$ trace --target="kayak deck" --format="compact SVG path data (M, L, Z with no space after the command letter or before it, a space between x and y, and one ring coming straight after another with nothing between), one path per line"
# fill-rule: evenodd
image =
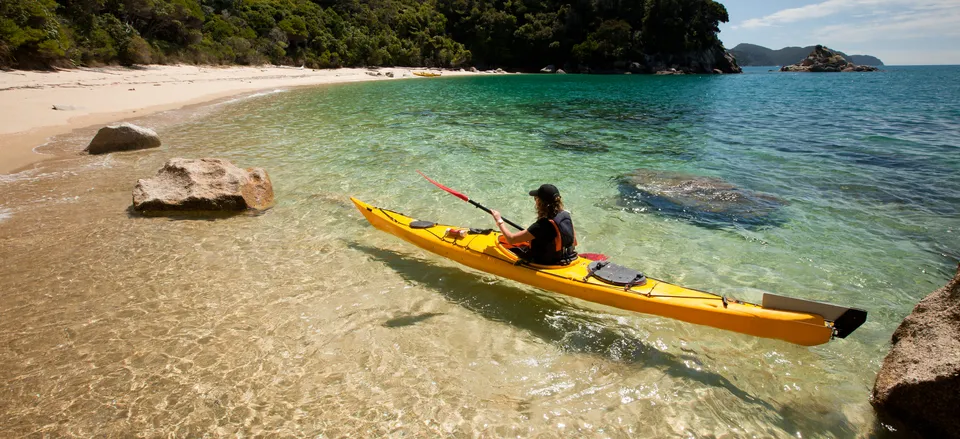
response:
M864 321L867 313L857 310L852 328L839 328L819 314L794 310L774 309L672 284L661 280L649 278L641 285L614 285L592 276L589 267L593 261L581 257L566 266L545 266L526 263L499 242L500 233L489 230L472 230L461 238L446 236L446 229L459 227L419 221L397 212L373 206L351 197L352 202L373 226L419 247L473 268L546 290L621 309L660 316L760 337L777 339L801 345L810 346L826 343L839 331L844 337ZM842 313L846 309L827 304L790 299L794 301L834 308L850 320L849 313Z

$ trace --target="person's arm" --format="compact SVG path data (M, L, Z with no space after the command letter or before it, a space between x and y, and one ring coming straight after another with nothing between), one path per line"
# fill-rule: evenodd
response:
M508 243L515 244L530 241L534 239L534 237L527 229L516 232L512 232L508 229L499 212L495 210L491 210L491 214L496 222L499 229Z

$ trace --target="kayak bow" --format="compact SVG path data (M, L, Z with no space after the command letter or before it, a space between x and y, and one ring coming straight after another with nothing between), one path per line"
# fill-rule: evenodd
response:
M543 266L523 262L500 242L501 234L490 230L473 230L462 237L446 236L447 229L457 227L416 220L400 213L373 206L351 197L353 203L373 226L426 250L473 268L539 288L624 310L656 315L755 336L782 340L800 345L811 346L825 343L835 336L845 338L866 320L866 311L765 293L762 305L674 285L651 277L642 282L615 285L594 275L598 264L583 257L566 266Z

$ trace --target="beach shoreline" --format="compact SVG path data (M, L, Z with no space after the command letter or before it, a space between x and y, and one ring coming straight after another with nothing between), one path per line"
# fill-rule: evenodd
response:
M236 66L150 65L131 68L125 67L84 68L52 71L0 71L0 173L7 174L22 171L56 155L36 153L35 149L53 137L88 127L113 123L129 119L211 102L226 98L269 89L284 89L353 82L420 78L413 71L439 71L435 69L398 67L373 69L349 68L322 70L275 66ZM481 72L443 70L443 76L477 75Z

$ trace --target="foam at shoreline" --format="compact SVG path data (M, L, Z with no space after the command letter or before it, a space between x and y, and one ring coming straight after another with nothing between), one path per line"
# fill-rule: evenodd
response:
M290 91L286 89L275 89L273 90L259 92L251 94L230 99L219 103L221 105L234 103L246 100L270 95L280 93L284 93Z

